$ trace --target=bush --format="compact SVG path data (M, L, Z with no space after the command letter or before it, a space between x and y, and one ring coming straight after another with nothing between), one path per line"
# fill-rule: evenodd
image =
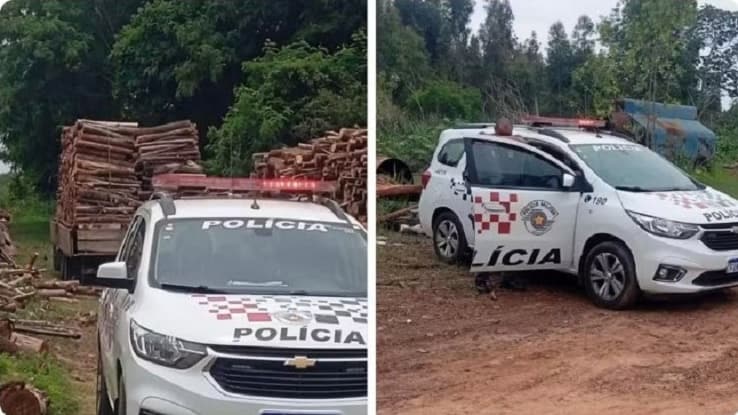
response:
M248 155L283 145L292 145L301 140L312 138L326 130L355 125L366 125L367 112L366 103L366 39L362 31L354 36L354 44L332 54L323 49L313 47L304 42L299 42L280 48L268 46L263 57L245 63L243 68L246 82L236 90L235 102L224 119L223 125L217 129L213 128L207 133L210 143L207 148L212 156L208 164L208 170L214 173L240 175L250 172L252 159Z
M436 114L453 119L467 119L472 120L478 118L482 107L482 100L480 91L477 89L465 87L453 82L447 81L434 81L411 95L406 105L414 114L421 115L427 115Z

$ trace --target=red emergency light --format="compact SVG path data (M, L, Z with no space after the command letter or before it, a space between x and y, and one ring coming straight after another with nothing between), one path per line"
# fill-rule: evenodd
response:
M606 122L602 120L592 119L567 118L545 117L540 116L526 115L521 120L524 124L539 127L569 127L591 129L606 128Z
M152 185L155 189L167 191L200 190L223 193L271 192L286 193L332 193L336 191L336 183L329 181L319 181L300 179L279 179L239 178L218 177L194 174L163 174L152 177Z

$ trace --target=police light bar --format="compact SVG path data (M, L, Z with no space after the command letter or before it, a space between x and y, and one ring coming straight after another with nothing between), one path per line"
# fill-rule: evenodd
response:
M606 128L606 122L602 120L590 119L566 118L547 117L527 115L520 120L525 124L537 127L558 127L591 128Z
M196 174L163 174L152 177L152 186L158 190L204 190L216 192L228 192L235 193L258 192L299 193L332 193L336 191L336 183L329 181L319 181L300 179L273 179L216 177Z

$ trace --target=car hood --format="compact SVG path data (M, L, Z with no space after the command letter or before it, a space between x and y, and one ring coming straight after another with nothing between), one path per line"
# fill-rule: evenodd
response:
M681 222L699 224L738 222L738 201L727 195L714 189L708 187L702 190L666 192L636 192L618 191L618 195L624 208L634 212Z
M132 315L138 324L156 332L203 344L234 345L298 348L344 348L349 349L366 348L367 334L367 303L365 298L329 297L191 294L152 289L136 305Z

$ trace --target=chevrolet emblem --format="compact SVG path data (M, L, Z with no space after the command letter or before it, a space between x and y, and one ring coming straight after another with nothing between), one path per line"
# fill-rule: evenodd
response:
M284 363L284 366L291 366L297 369L304 369L315 366L316 362L316 359L311 359L305 356L295 356L294 358L286 360Z

